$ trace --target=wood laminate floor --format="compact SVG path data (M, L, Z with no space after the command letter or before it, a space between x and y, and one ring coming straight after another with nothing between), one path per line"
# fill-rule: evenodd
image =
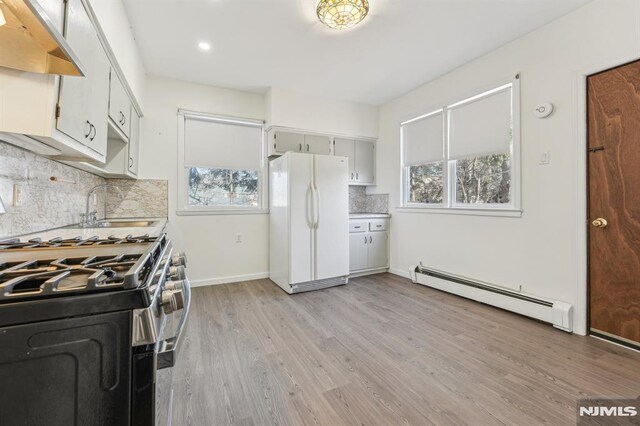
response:
M269 280L263 280L194 289L192 310L175 376L173 425L186 425L464 425L493 425L576 424L576 399L597 396L637 398L640 394L640 354L593 338L567 334L548 325L423 286L389 274L352 279L347 286L289 296Z

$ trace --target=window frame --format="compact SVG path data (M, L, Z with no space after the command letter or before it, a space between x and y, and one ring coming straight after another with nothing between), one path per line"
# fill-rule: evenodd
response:
M265 214L269 212L267 207L268 200L268 178L266 156L265 124L263 120L259 120L199 112L182 109L178 109L178 137L177 180L178 186L176 215L227 215L250 214ZM219 123L226 123L260 128L260 165L258 171L258 204L254 207L232 206L190 206L188 200L188 172L189 168L185 163L185 125L187 119L194 119Z
M400 143L401 205L396 209L401 212L413 212L491 216L521 217L522 213L521 202L521 161L520 152L521 148L520 127L520 77L518 73L515 77L500 80L494 84L490 85L488 89L476 91L473 95L462 98L445 106L433 108L428 112L401 122L399 128ZM495 203L491 204L459 203L456 199L456 159L449 159L449 109L483 98L504 89L511 85L512 101L512 140L510 148L511 166L510 203L500 204ZM404 165L404 145L402 127L413 122L441 112L443 113L443 124L444 128L443 137L444 153L443 160L443 203L433 204L410 202L410 185L409 166Z

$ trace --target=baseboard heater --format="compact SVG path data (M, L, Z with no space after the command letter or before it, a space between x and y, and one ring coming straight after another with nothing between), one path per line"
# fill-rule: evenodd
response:
M530 317L549 323L555 327L567 332L572 332L572 305L565 302L542 298L511 289L426 267L422 265L410 267L410 275L413 282L434 288Z

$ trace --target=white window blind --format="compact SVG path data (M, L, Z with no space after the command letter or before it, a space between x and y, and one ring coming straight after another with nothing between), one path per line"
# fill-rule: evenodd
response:
M512 85L508 84L480 97L471 99L462 103L449 107L448 112L449 136L449 159L453 160L510 151L512 136Z
M444 157L443 132L443 113L441 110L428 115L423 118L416 119L402 124L403 162L404 166L411 166L431 163L443 161Z
M213 167L223 169L246 170L259 170L261 166L261 158L262 126L225 121L207 120L189 117L185 117L184 144L184 161L186 167Z

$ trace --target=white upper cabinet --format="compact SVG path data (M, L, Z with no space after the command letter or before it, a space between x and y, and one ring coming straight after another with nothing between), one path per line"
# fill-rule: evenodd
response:
M289 151L298 152L303 152L304 142L305 144L305 138L303 134L285 131L275 130L270 130L268 133L268 141L269 145L268 148L269 156L282 154Z
M94 172L108 163L108 146L114 138L120 138L122 144L129 140L133 110L137 117L140 112L135 99L129 96L127 81L123 80L116 59L108 54L104 47L107 42L86 0L36 0L46 12L47 17L63 34L68 44L82 65L86 76L61 76L22 72L0 66L0 139L44 155L51 156L61 161L71 162L82 168L84 163ZM127 149L122 171L134 175L137 170L137 146L132 149L135 162L129 167L129 153Z
M109 64L94 27L84 8L82 0L68 0L67 9L67 22L65 36L67 40L87 69L87 75L82 77L70 76L61 77L57 116L57 129L75 140L91 149L101 156L106 155L107 127L106 119L108 94Z
M355 182L355 140L351 139L340 138L336 137L334 140L334 155L339 156L344 156L348 158L349 170L349 179L350 183Z
M128 170L130 173L137 176L139 167L139 152L140 130L140 119L137 114L132 107L131 112L131 118L130 135L128 147L129 156L127 164Z
M355 183L367 185L368 184L375 184L375 141L355 140L355 170L356 174L355 179Z
M320 154L329 155L331 151L331 139L329 136L321 135L305 135L304 138L303 152L314 154Z
M337 137L334 140L334 155L345 156L349 158L349 172L350 184L355 185L371 185L375 184L375 141L352 139Z
M127 94L119 78L112 68L110 75L109 106L109 116L112 121L127 139L129 137L129 133L131 118L131 103Z

